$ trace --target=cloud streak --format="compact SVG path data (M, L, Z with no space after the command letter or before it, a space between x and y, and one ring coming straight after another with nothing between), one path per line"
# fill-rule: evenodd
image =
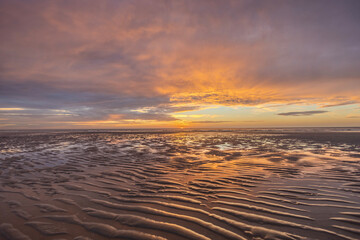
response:
M359 102L353 101L345 101L347 102L342 102L333 104L329 104L321 106L324 108L331 107L333 107L343 106L356 104Z
M211 121L207 120L209 121L193 121L190 123L202 124L206 123L207 124L208 123L213 124L224 123L228 123L233 121L213 121L209 120Z
M279 113L276 115L285 116L309 116L317 114L320 114L328 112L329 111L323 111L317 110L319 111L313 110L315 111L305 111L293 112L289 112Z

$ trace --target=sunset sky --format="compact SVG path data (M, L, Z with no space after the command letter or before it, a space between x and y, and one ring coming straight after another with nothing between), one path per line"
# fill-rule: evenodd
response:
M20 0L0 0L0 129L77 128L125 128L194 127L209 128L321 126L360 126L360 0L311 0L307 1L281 0L226 1L222 0L125 1L115 0L46 0L42 1Z

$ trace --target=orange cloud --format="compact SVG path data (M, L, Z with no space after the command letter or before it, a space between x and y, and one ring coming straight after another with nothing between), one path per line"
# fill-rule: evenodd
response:
M48 1L21 1L1 0L0 43L1 68L0 75L0 109L39 109L22 114L38 116L50 109L65 109L71 118L68 122L75 125L79 123L97 126L103 124L147 124L152 126L158 124L189 124L174 118L175 113L203 109L215 106L262 106L266 104L281 104L316 105L326 107L336 107L360 103L359 37L360 33L356 8L342 1L324 6L320 1L313 1L305 4L296 2L282 2L274 4L263 1L106 1ZM25 124L25 119L13 118L20 124Z

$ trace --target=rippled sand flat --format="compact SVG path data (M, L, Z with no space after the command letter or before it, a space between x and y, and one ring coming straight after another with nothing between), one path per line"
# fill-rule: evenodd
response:
M196 131L174 132L169 131L135 132L77 132L73 131L43 132L0 132L0 239L22 240L61 239L151 239L293 239L360 239L360 132L355 132L263 130L259 131L243 130L223 131Z

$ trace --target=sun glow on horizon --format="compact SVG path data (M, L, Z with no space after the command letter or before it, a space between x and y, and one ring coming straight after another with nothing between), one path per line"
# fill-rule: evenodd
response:
M0 129L35 128L77 128L212 127L218 128L290 126L360 126L360 73L359 62L360 32L358 14L358 5L348 1L331 1L325 5L318 0L305 3L280 1L276 4L265 1L211 1L152 1L88 1L86 5L76 2L17 1L3 0L0 4L2 10L0 55L2 64L0 74Z

